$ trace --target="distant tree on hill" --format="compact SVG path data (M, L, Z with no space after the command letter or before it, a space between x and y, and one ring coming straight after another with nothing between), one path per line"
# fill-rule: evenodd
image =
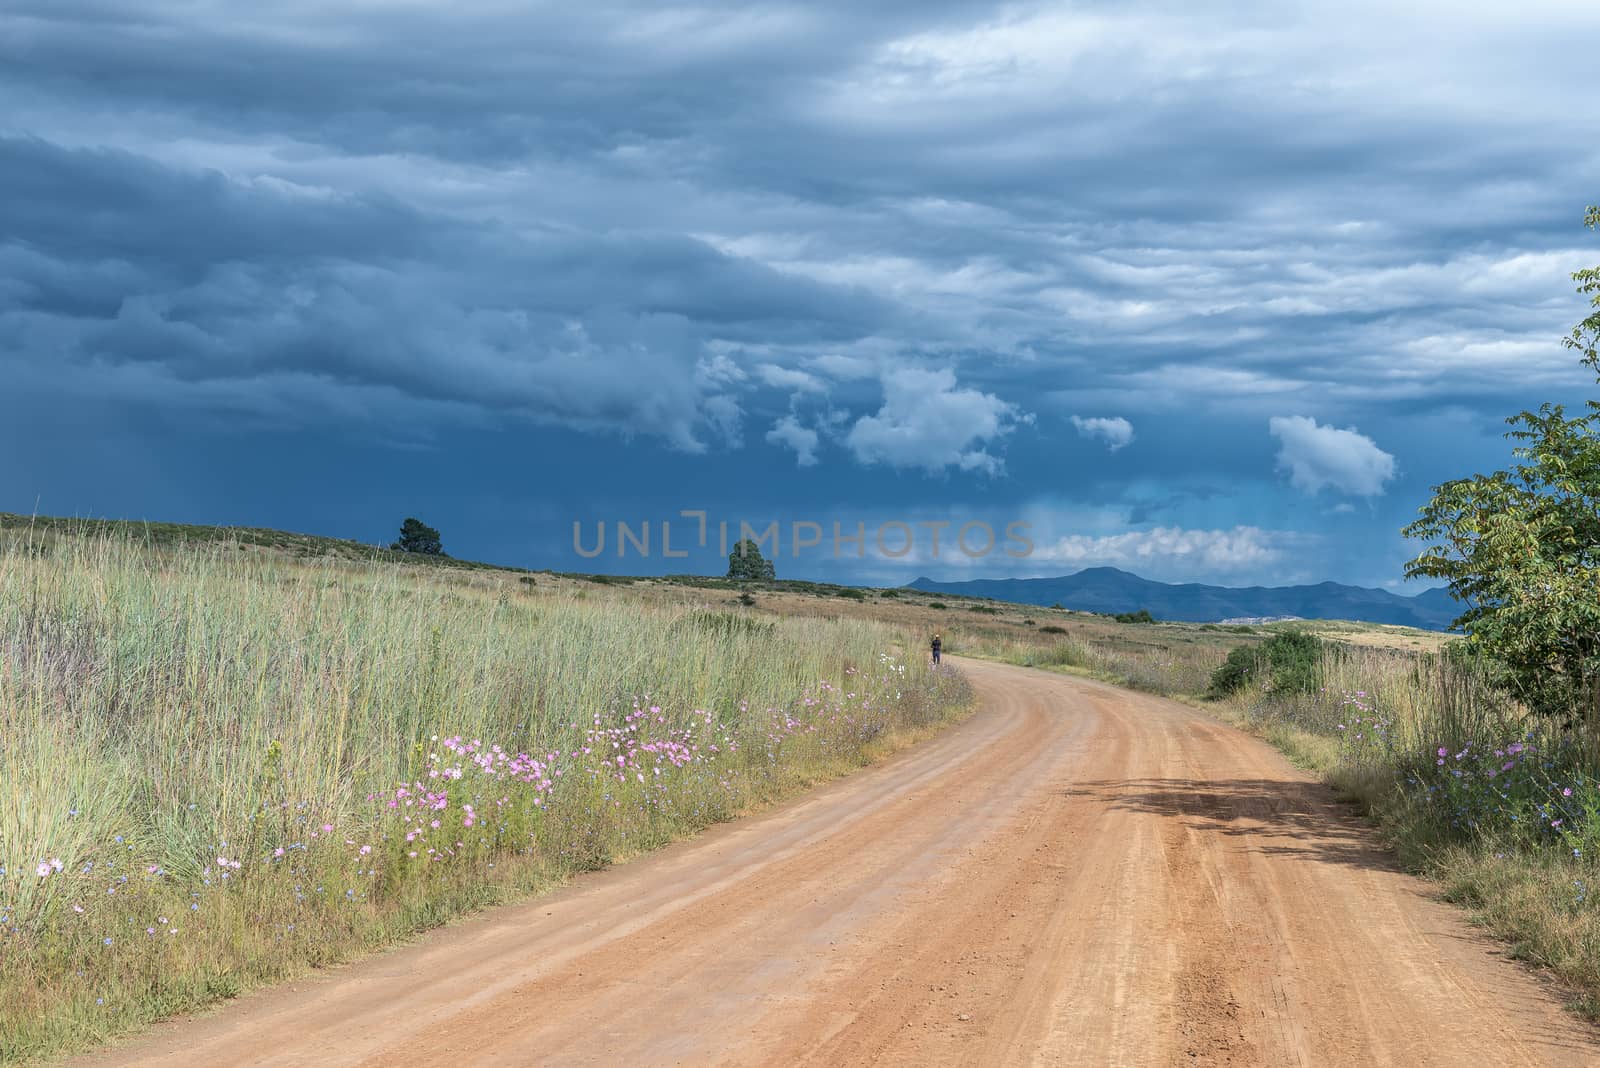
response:
M417 518L408 517L402 523L398 540L389 546L393 550L424 555L444 556L440 534L438 530L425 524Z
M775 577L775 569L773 563L762 556L758 544L748 537L740 541L729 554L728 578L740 581L773 581Z

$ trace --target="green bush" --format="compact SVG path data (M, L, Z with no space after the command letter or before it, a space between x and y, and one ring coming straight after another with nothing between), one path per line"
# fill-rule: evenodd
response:
M1214 697L1223 697L1241 690L1257 672L1262 653L1259 648L1242 644L1231 650L1223 663L1212 674L1209 686L1209 694Z
M1321 670L1324 642L1315 635L1298 631L1287 631L1273 636L1262 647L1271 668L1272 689L1277 692L1314 693L1321 684Z
M1040 633L1057 634L1067 634L1066 628L1052 624L1048 624L1040 627Z
M1215 697L1227 696L1253 683L1276 693L1312 693L1319 688L1324 642L1316 636L1302 631L1286 631L1274 635L1259 646L1243 645L1232 650L1223 664L1216 669L1210 680L1210 694Z
M1136 612L1130 612L1118 613L1113 616L1114 620L1120 623L1135 623L1140 624L1157 622L1147 609L1141 609Z
M932 609L941 610L946 610L949 606L942 602L935 601L933 602L929 602L928 607Z

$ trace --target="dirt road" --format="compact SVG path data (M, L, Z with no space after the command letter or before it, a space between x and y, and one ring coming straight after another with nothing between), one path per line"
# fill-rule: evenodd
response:
M552 899L495 912L418 944L316 979L244 999L210 1018L174 1024L95 1064L323 1065L745 1064L1356 1065L1600 1065L1600 1045L1544 989L1376 849L1372 835L1271 748L1181 705L1059 675L967 662L984 707L972 720L884 765L824 788L793 804L578 882Z

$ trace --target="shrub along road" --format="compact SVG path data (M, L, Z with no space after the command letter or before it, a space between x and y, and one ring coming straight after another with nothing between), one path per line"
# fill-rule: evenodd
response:
M1600 1041L1547 988L1394 865L1367 828L1269 746L1172 701L1024 668L965 662L984 704L972 719L887 763L820 789L791 804L576 882L556 895L488 915L361 964L246 998L205 1019L176 1022L84 1064L376 1065L667 1064L938 1064L1519 1065L1600 1063Z

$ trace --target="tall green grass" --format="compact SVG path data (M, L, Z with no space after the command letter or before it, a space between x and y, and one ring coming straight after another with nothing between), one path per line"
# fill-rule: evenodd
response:
M931 674L919 656L899 664L892 650L920 647L920 638L873 622L773 619L648 604L625 593L576 595L484 574L331 561L310 564L207 546L159 550L122 538L62 537L41 554L22 539L0 548L0 1060L90 1043L139 1022L391 941L460 913L645 849L864 762L880 748L938 723L968 700L957 674Z

